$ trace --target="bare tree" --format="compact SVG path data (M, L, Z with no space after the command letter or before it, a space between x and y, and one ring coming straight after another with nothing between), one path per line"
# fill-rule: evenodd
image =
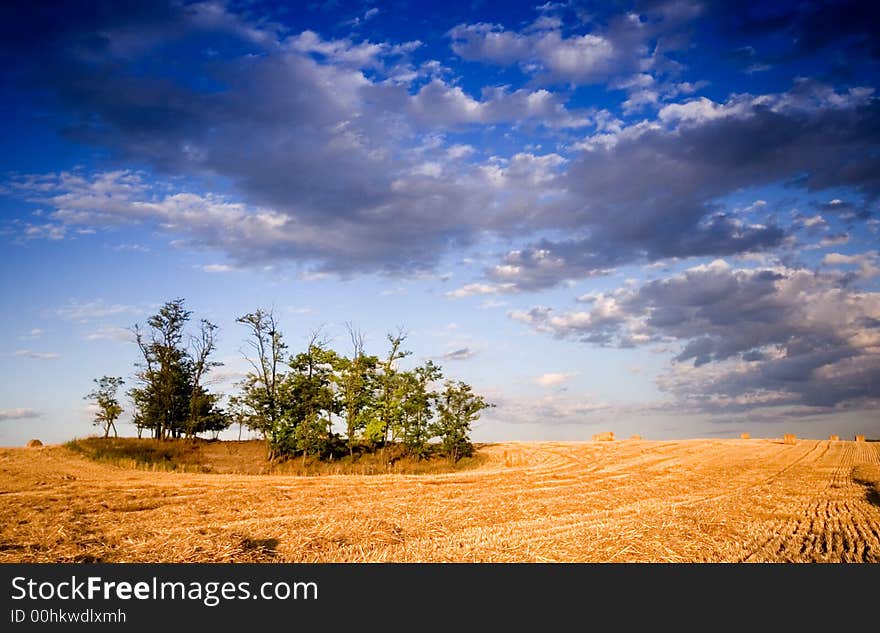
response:
M210 355L216 350L216 336L217 326L205 319L201 319L198 335L191 337L191 345L192 353L190 412L187 428L187 433L191 438L197 429L204 393L204 389L201 384L202 378L211 368L222 366L222 363L209 360Z

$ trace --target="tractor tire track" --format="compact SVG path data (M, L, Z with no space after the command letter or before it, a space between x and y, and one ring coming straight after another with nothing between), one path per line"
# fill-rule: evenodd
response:
M776 522L773 528L774 534L749 552L742 560L749 562L880 562L880 511L866 500L863 487L852 478L854 468L861 464L877 464L880 456L873 446L859 442L835 442L835 452L838 457L825 478L815 482L815 492L804 505L797 509L787 518Z

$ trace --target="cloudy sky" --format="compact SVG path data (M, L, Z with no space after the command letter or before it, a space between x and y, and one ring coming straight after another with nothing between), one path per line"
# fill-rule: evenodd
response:
M274 308L293 351L319 327L344 351L346 320L367 332L368 351L382 353L385 333L403 327L413 362L431 358L498 404L476 425L474 440L586 439L599 430L648 438L764 436L880 433L880 124L878 19L871 2L716 2L688 0L633 2L318 2L287 9L255 1L159 2L5 3L0 11L0 245L4 327L0 335L0 444L17 445L34 436L50 443L92 433L85 395L103 373L131 378L138 352L127 331L170 298L183 297L194 314L219 324L221 344L212 388L227 392L247 367L239 354L246 332L234 318L259 307Z

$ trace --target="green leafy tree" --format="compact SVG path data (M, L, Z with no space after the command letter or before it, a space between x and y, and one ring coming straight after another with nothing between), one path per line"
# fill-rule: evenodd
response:
M208 360L214 349L214 334L217 327L207 321L201 321L200 337L192 339L194 352L184 346L185 328L192 314L184 305L184 299L175 299L164 304L157 313L148 319L146 329L136 324L133 329L143 360L136 365L140 370L136 373L138 384L129 393L135 405L134 421L138 427L151 429L155 438L160 439L196 434L206 423L199 418L210 418L212 426L223 412L214 407L217 399L207 397L200 381L210 368L219 365Z
M114 429L114 437L118 436L115 422L123 411L116 395L118 390L124 383L121 377L104 376L94 380L97 386L83 399L93 400L97 407L93 424L103 429L105 438L109 437L110 428Z
M323 454L331 452L334 438L332 431L332 415L339 413L340 407L334 391L334 367L339 365L337 353L329 348L327 342L319 339L319 333L314 332L305 351L291 358L289 362L290 371L284 386L284 417L294 429L294 447L285 447L285 452L298 452L304 455L313 454Z
M268 441L270 458L274 457L273 448L280 440L283 425L280 392L285 378L284 367L287 347L273 311L258 309L253 312L240 317L236 321L248 327L249 335L245 342L250 351L244 351L243 355L252 368L240 385L240 394L231 399L230 405L237 413L240 423L259 433Z
M346 436L349 454L353 456L353 449L359 432L366 426L373 403L373 390L378 362L377 357L366 355L364 351L364 334L348 323L346 325L352 345L352 357L337 356L333 379L336 384L341 411L346 423Z
M440 438L442 450L453 461L473 454L473 446L469 437L472 423L479 419L481 410L496 406L489 403L481 396L474 394L471 386L461 381L447 380L444 384L444 389L436 398L438 416L433 429L434 435Z
M429 454L429 441L432 435L431 423L433 412L433 407L437 394L430 390L431 383L440 380L442 376L441 368L429 360L423 365L417 367L411 371L402 373L400 377L403 386L402 413L402 428L401 439L409 454L422 458Z
M387 355L380 363L376 377L375 393L371 414L366 426L367 437L374 443L378 442L384 445L394 440L401 427L403 415L402 406L404 386L398 366L398 362L412 353L401 349L407 335L399 328L397 334L388 334L389 350Z

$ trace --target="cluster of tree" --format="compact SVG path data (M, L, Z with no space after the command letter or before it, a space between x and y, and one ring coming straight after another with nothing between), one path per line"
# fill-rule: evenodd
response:
M330 456L343 451L353 453L356 447L378 448L393 444L402 445L411 456L425 457L435 444L453 461L471 454L470 427L483 409L493 406L463 381L443 380L442 369L429 360L411 370L402 370L398 362L411 353L402 348L406 337L402 332L387 335L389 350L382 358L365 353L364 334L347 323L351 347L350 357L335 351L317 333L313 334L304 352L288 356L287 347L272 311L257 310L236 320L248 327L251 353L246 355L252 369L242 383L240 395L230 398L230 408L238 422L261 433L268 440L271 456L309 455ZM344 431L334 432L337 421Z
M483 409L493 406L464 382L443 378L442 369L429 360L410 370L401 369L399 361L411 354L402 348L406 338L402 331L388 335L389 350L383 357L366 354L363 333L347 323L351 346L350 357L337 352L316 332L302 353L290 354L272 311L258 310L236 319L248 328L249 353L244 354L252 369L239 386L239 393L230 397L226 412L219 407L220 395L208 392L203 384L209 371L220 364L210 359L215 350L217 326L202 318L196 334L186 334L192 313L184 308L183 298L167 302L144 326L136 325L132 330L142 358L136 365L136 386L128 391L134 406L133 419L140 438L145 429L155 438L190 437L211 431L215 436L235 422L257 432L268 442L270 458L281 459L296 455L330 456L392 445L402 446L409 455L423 457L437 449L454 461L471 454L470 428ZM122 410L115 393L123 383L122 378L103 376L88 396L97 406L95 424L102 427L106 438Z

